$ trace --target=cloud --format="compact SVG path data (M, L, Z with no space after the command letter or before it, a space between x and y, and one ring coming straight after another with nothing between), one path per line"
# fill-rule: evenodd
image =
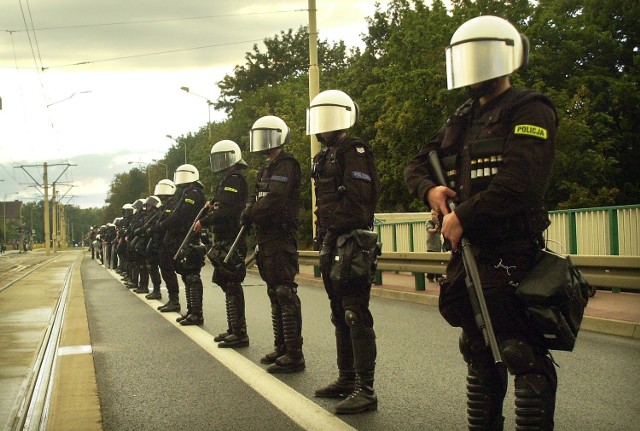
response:
M165 135L180 136L196 132L208 122L223 119L225 114L211 109L205 99L215 100L219 94L217 83L237 65L245 63L245 55L256 44L263 50L261 40L308 24L307 1L273 0L183 0L179 2L158 2L154 0L111 0L107 1L61 0L0 1L0 53L0 94L4 106L0 113L0 179L5 179L4 185L21 186L25 195L33 194L32 180L11 166L23 164L40 165L61 160L76 164L65 173L74 181L73 201L82 207L103 205L110 181L116 173L130 170L129 160L147 162L162 157L173 143ZM360 34L366 31L365 17L373 14L374 2L367 0L317 0L317 21L320 39L343 40L349 45L360 44ZM183 86L190 87L191 95L179 89Z

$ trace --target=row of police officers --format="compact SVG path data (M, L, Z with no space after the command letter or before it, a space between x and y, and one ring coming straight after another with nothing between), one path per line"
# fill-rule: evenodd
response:
M514 287L532 266L543 243L541 234L548 225L544 199L553 162L557 117L553 103L539 93L511 88L508 75L527 64L529 42L511 23L495 16L481 16L465 22L455 33L445 53L448 89L466 87L469 98L408 164L403 175L409 191L439 216L443 234L454 250L441 288L440 311L450 325L461 327L460 350L467 365L468 424L470 430L503 430L502 406L507 386L507 371L515 376L516 430L553 430L557 376L544 339L528 322L524 308L515 296ZM121 218L117 219L112 248L127 285L151 299L161 299L160 282L164 279L169 297L160 312L175 312L180 310L177 273L184 283L187 309L177 320L183 325L202 325L203 284L199 274L207 256L214 266L213 282L224 291L228 327L214 338L221 348L249 346L243 289L247 251L244 233L253 225L256 236L256 261L270 301L274 348L260 359L272 374L304 371L301 301L297 293L297 236L301 172L299 163L286 149L291 133L283 119L269 115L258 119L250 129L250 152L264 154L265 160L257 175L254 194L249 197L240 147L228 139L213 144L210 156L211 169L222 176L212 199L206 200L196 167L186 164L177 168L173 181L165 179L157 183L154 196L124 206ZM315 391L317 397L340 398L335 412L345 414L376 410L378 401L374 389L376 346L373 317L369 308L371 285L379 244L367 245L381 188L372 149L363 140L346 134L358 119L358 106L344 91L327 90L313 98L307 112L307 135L315 135L324 147L313 159L313 176L316 198L316 229L322 277L329 301L335 333L338 378ZM495 361L477 324L467 291L467 276L459 249L463 237L471 241L503 363ZM434 152L443 163L447 184L441 184L428 159ZM478 163L491 165L478 174ZM212 242L203 233L206 229L213 233ZM447 202L456 200L455 210Z

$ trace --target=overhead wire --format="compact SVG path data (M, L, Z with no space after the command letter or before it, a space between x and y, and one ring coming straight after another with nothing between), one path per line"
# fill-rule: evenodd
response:
M139 24L150 23L167 22L204 19L219 18L223 18L237 16L247 16L256 15L275 14L293 12L307 12L309 9L292 9L288 10L284 10L261 12L238 13L232 14L228 14L210 15L190 17L178 18L170 18L158 19L142 20L126 21L107 23L88 24L78 25L60 26L46 27L35 29L39 31L63 29L86 28L121 25ZM26 30L4 30L7 31L21 32Z
M62 65L43 67L43 70L83 65L106 62L114 61L133 58L137 58L179 52L197 50L215 47L235 45L254 42L253 43L262 41L264 39L252 39L252 40L215 44L197 47L178 49L161 51L157 52L116 57L105 59L73 63Z

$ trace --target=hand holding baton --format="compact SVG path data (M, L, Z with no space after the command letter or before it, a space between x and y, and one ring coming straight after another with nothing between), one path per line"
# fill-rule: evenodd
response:
M478 329L481 331L486 345L490 348L493 359L496 364L502 363L502 360L491 322L484 295L475 257L472 250L470 241L463 236L461 240L463 262L467 276L465 280L467 290ZM447 184L441 164L436 151L429 152L428 158L432 174L439 184L446 187ZM452 213L456 207L455 202L448 198L447 205Z
M197 222L201 217L206 210L207 212L209 208L205 205L199 212L195 218L190 228L173 258L175 260L177 260L179 255L184 248L188 243L194 231L195 225Z
M236 249L238 248L239 244L247 229L247 225L242 225L237 235L226 256L223 261L225 264L228 263Z

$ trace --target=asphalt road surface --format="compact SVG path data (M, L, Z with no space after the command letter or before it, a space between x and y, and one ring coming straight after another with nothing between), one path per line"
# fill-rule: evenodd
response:
M273 348L270 309L265 286L256 273L250 273L245 280L246 313L251 346L234 351L217 348L212 336L226 329L223 292L210 281L212 267L208 264L203 268L205 324L201 327L181 327L175 324L176 313L160 313L155 309L159 302L146 300L123 287L117 276L85 256L82 273L99 392L105 430L159 430L170 429L235 430L355 429L362 430L466 430L465 364L458 350L459 329L449 327L434 307L372 297L371 308L375 323L378 352L375 388L379 399L378 411L350 416L334 416L332 412L337 401L312 397L314 389L331 381L337 376L333 327L330 322L328 300L323 289L314 285L301 285L298 290L302 302L304 349L307 367L303 373L271 376L258 359ZM553 352L558 365L559 387L556 406L556 430L640 430L640 340L582 331L573 352ZM505 429L514 429L512 378L505 404Z

